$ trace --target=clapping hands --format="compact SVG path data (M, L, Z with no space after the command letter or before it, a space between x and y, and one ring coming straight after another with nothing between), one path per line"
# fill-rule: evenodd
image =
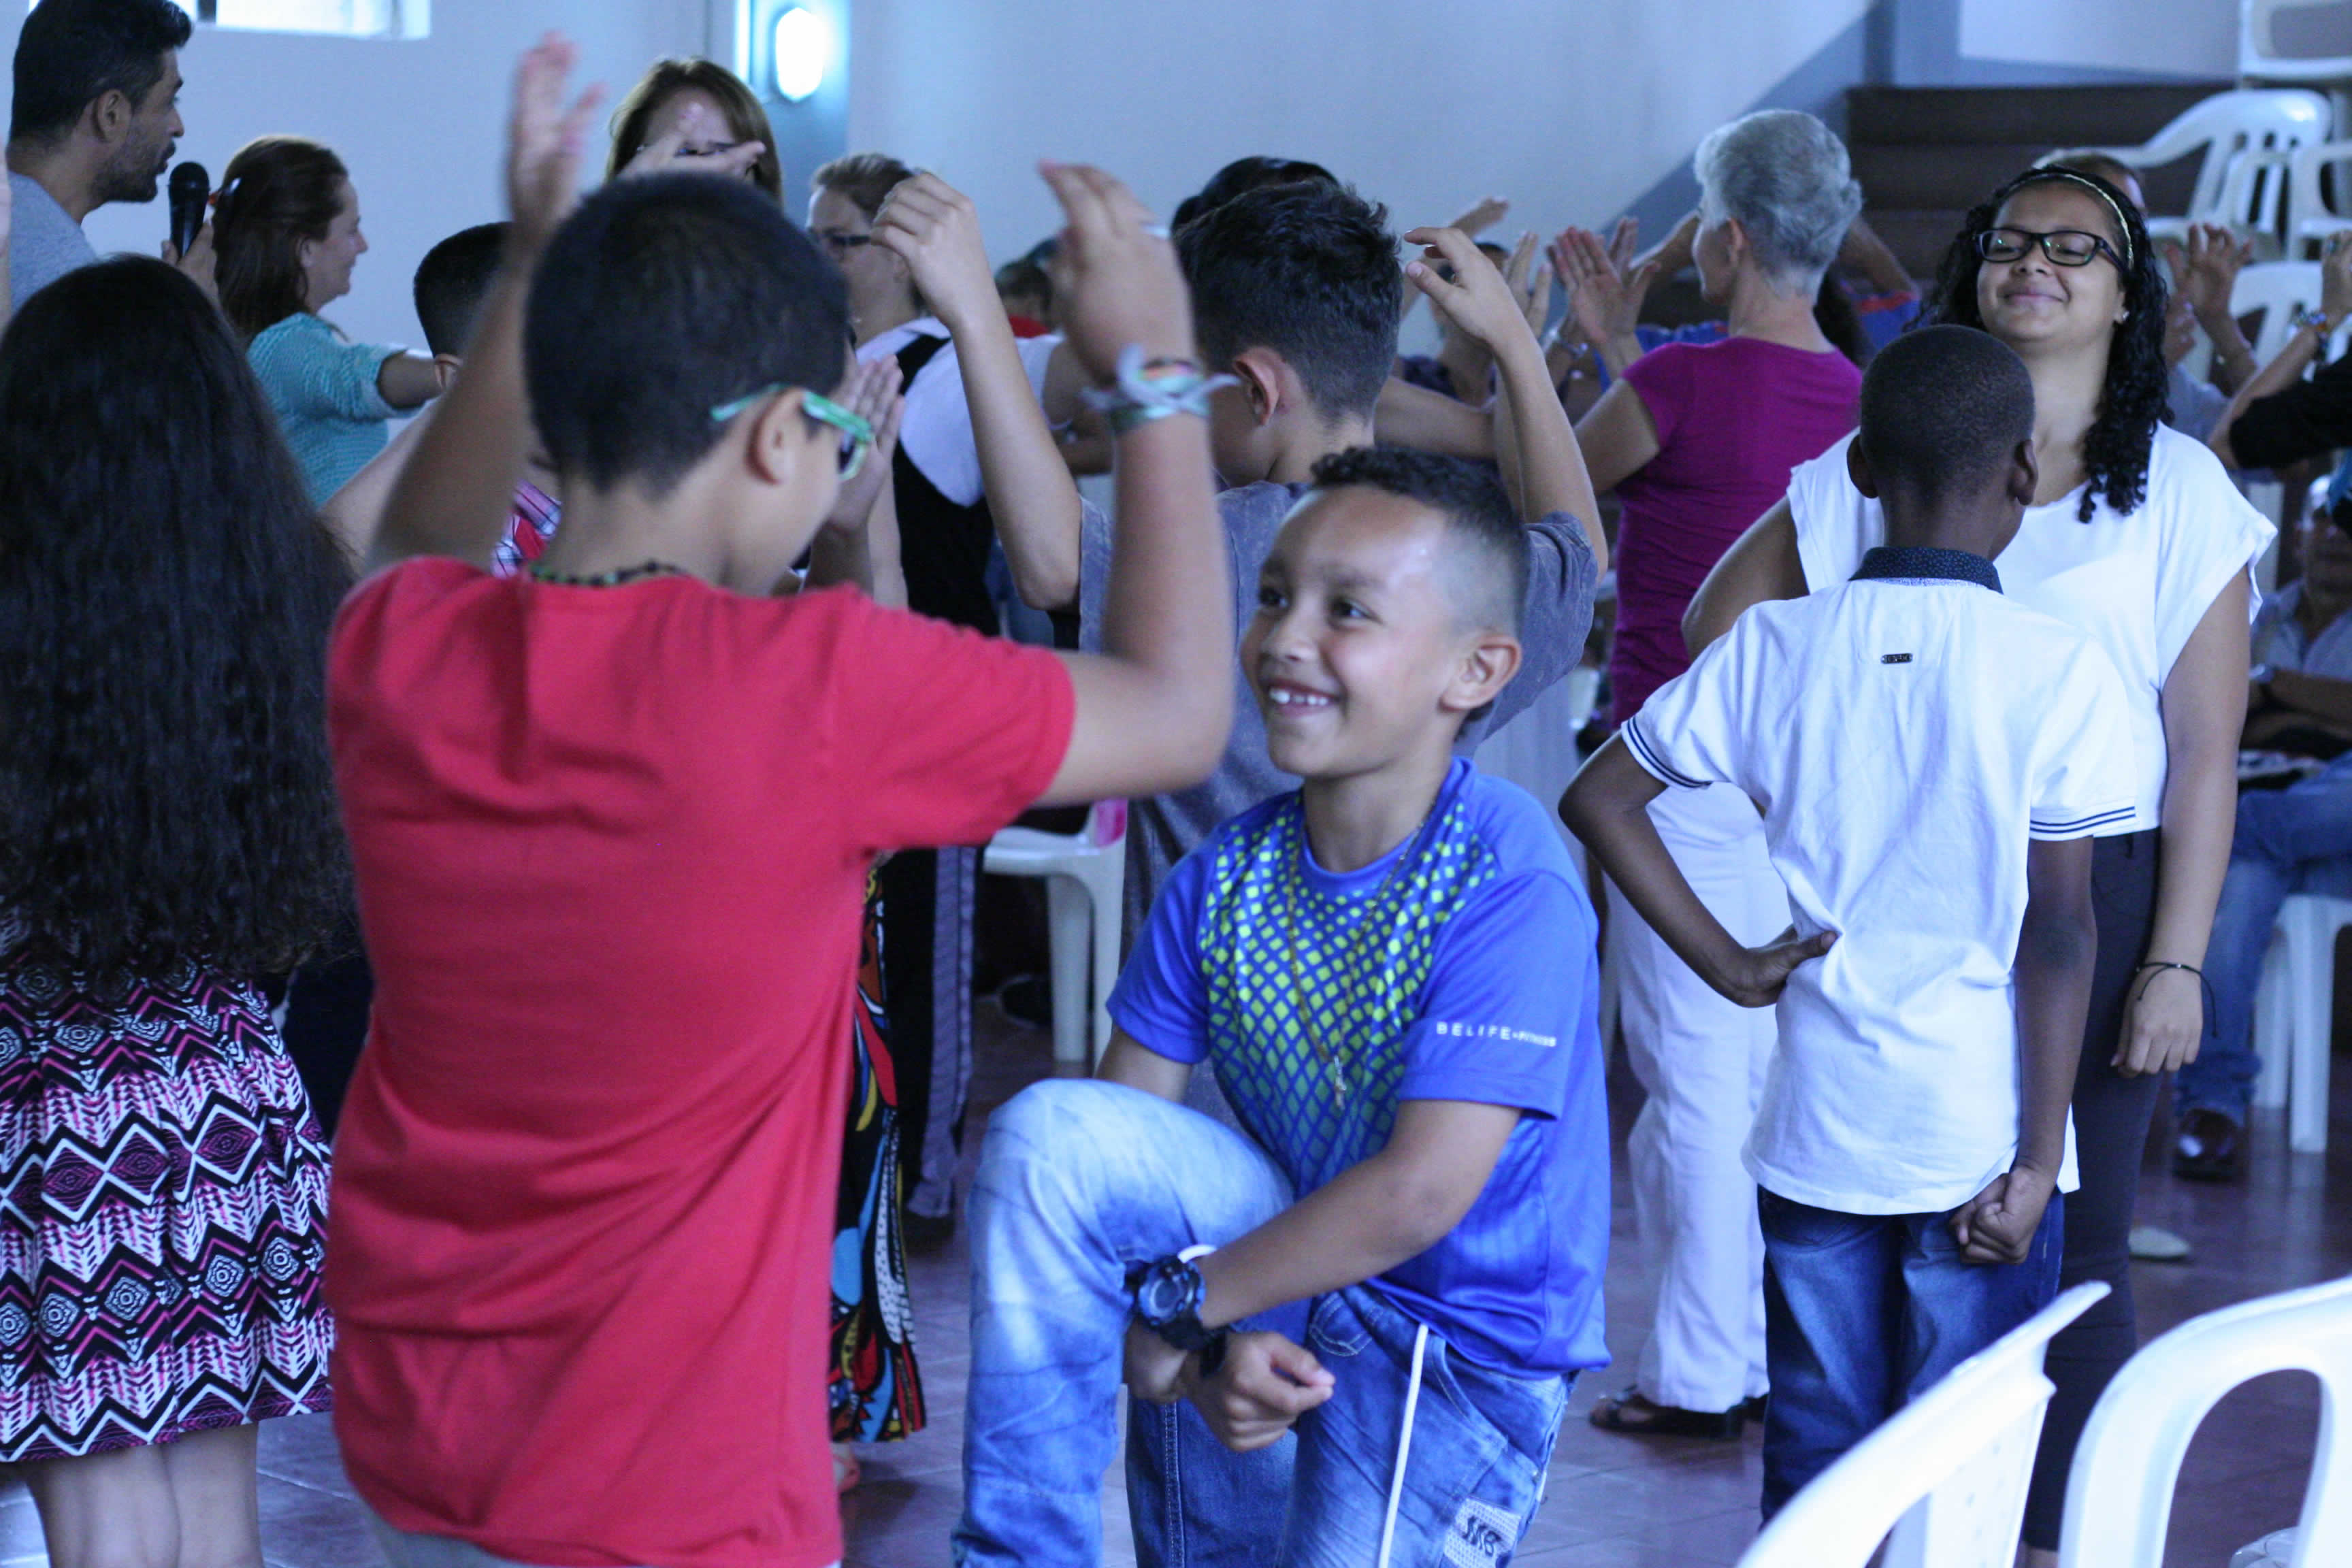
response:
M866 527L883 488L891 479L896 444L904 410L901 372L895 355L887 355L873 361L855 363L833 399L866 421L875 433L874 445L856 474L841 483L824 526L840 532L854 532Z
M1663 268L1658 257L1635 266L1618 252L1631 250L1631 234L1622 221L1618 226L1615 245L1606 244L1591 230L1572 227L1563 231L1552 244L1552 264L1570 291L1570 309L1578 329L1588 342L1597 346L1633 335L1646 294Z

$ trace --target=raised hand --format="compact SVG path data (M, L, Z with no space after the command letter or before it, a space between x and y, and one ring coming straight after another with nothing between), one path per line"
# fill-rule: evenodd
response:
M1136 343L1149 358L1191 358L1195 353L1190 297L1165 227L1120 181L1092 166L1045 163L1039 169L1066 215L1053 266L1066 342L1097 382L1114 380L1124 348Z
M2056 1184L2053 1176L2021 1165L2001 1175L1952 1215L1951 1226L1965 1262L1989 1266L2016 1265L2026 1260Z
M1220 1441L1235 1452L1249 1452L1273 1444L1304 1414L1328 1400L1335 1389L1335 1379L1309 1352L1276 1332L1255 1331L1230 1334L1223 1364L1213 1375L1192 1379L1185 1392Z
M1622 279L1631 271L1637 255L1640 229L1639 218L1628 215L1620 218L1612 230L1607 247L1607 253L1612 265Z
M1838 933L1825 931L1800 940L1791 927L1769 945L1741 950L1731 972L1715 979L1715 989L1739 1005L1760 1008L1777 1003L1790 974L1799 965L1826 954L1838 940Z
M2252 257L2251 242L2241 242L2223 226L2199 223L2189 226L2188 246L2167 241L2162 251L2173 272L2176 292L2201 320L2227 312L2237 275Z
M1549 318L1553 273L1549 265L1537 265L1539 237L1534 231L1528 231L1517 241L1504 276L1532 332L1541 335Z
M875 433L875 443L856 474L840 485L835 505L824 526L844 532L865 529L884 486L890 481L895 447L903 413L902 375L895 354L855 363L834 399L867 421Z
M1587 341L1597 345L1633 336L1647 293L1661 267L1656 258L1637 265L1629 275L1621 278L1600 237L1588 229L1570 228L1554 242L1555 265L1571 290L1570 309L1579 329Z
M1458 229L1474 238L1502 221L1511 208L1507 198L1491 195L1482 199L1456 218L1449 226Z
M2343 230L2331 237L2322 261L2323 279L2321 308L2332 323L2343 321L2347 311L2352 311L2352 230Z
M765 143L747 141L713 153L688 152L688 144L703 135L712 111L700 101L688 102L674 125L667 132L642 146L621 170L621 178L656 173L692 172L740 177L747 173L765 151Z
M906 260L917 289L944 324L958 332L977 310L1002 310L973 203L934 174L919 173L893 188L873 222L872 238Z
M522 57L516 73L507 174L511 244L533 252L550 237L576 202L579 174L590 117L602 97L602 88L591 86L566 105L567 80L577 58L573 44L551 31Z
M1433 308L1445 321L1492 353L1514 338L1528 332L1523 304L1507 280L1465 233L1456 228L1415 228L1403 236L1407 242L1425 247L1423 258L1407 264L1405 275L1430 300ZM1440 274L1440 263L1452 272L1451 281Z

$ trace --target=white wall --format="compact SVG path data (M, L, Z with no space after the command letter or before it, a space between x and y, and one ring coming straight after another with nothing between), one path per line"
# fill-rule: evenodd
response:
M1686 158L1706 131L1747 108L1864 15L1867 0L1495 0L1466 7L1377 0L1192 0L1181 5L1120 0L857 0L854 9L849 142L934 168L976 199L994 256L1012 256L1058 226L1054 204L1033 171L1039 156L1099 162L1164 213L1230 158L1260 152L1321 161L1391 207L1402 225L1444 221L1486 193L1515 198L1509 229L1597 222L1622 208Z
M1959 50L1963 56L1978 59L2211 78L2236 76L2239 0L1960 0Z
M184 137L180 155L203 162L217 181L232 153L250 137L277 132L309 135L333 146L352 171L372 248L356 268L353 293L326 312L356 339L422 344L410 303L410 279L425 250L456 229L504 216L499 174L511 69L517 56L546 27L558 25L582 49L581 80L608 83L610 104L657 55L703 51L705 0L446 0L432 8L432 37L415 41L357 40L202 29L183 56ZM102 208L87 225L99 249L153 252L168 232L164 202ZM12 55L25 8L23 0L0 0L0 54ZM600 143L591 175L602 177Z

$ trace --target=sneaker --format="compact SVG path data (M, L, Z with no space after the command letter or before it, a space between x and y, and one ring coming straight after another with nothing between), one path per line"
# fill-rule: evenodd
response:
M2135 1261L2167 1263L2181 1263L2189 1260L2192 1250L2189 1242L2175 1233L2156 1226L2136 1226L2128 1232L2127 1244L2128 1256Z
M2234 1181L2240 1173L2243 1133L2238 1122L2223 1113L2210 1110L2191 1110L2182 1116L2175 1142L2172 1162L2173 1173L2183 1178L2207 1182Z

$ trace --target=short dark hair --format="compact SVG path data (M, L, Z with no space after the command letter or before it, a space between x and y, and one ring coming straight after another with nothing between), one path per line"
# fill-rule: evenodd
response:
M335 153L318 142L288 134L255 138L234 154L225 171L214 218L217 290L224 314L247 342L278 322L308 310L301 244L323 240L342 209L349 172Z
M1306 161L1252 154L1236 160L1221 168L1200 191L1179 204L1171 224L1176 228L1242 195L1276 184L1312 183L1339 185L1338 178L1323 165Z
M215 306L176 269L152 258L121 258L74 270L27 300L0 339L0 902L22 925L25 952L110 982L202 962L244 977L285 970L329 938L348 900L348 868L328 759L324 680L329 628L352 574L308 498L262 390Z
M1954 325L1935 325L1906 332L1875 355L1863 380L1857 440L1879 491L1900 492L1927 503L1961 498L1994 481L2020 444L2032 439L2036 403L2030 374L2012 349L1983 331Z
M186 46L194 27L189 15L169 0L41 0L25 20L15 54L10 139L51 142L70 132L89 105L108 92L120 90L135 104L142 102L163 75L163 55Z
M1448 570L1458 602L1471 617L1518 635L1531 572L1527 535L1496 474L1489 465L1395 447L1360 447L1325 456L1310 470L1314 487L1320 491L1358 485L1416 501L1441 514L1447 523Z
M774 384L829 394L841 381L850 340L845 289L839 273L774 202L748 184L688 172L615 181L584 200L546 247L527 306L525 342L528 387L538 430L560 471L581 474L599 490L633 479L658 497L718 444L722 429L711 409Z
M415 309L430 351L436 355L463 353L480 308L502 264L509 225L499 222L473 226L448 237L433 247L420 262L412 282Z
M1198 216L1176 235L1180 256L1193 294L1197 338L1214 368L1223 369L1248 347L1271 347L1294 367L1318 408L1328 416L1370 414L1394 363L1401 314L1402 277L1385 209L1335 184L1286 184L1251 191Z

